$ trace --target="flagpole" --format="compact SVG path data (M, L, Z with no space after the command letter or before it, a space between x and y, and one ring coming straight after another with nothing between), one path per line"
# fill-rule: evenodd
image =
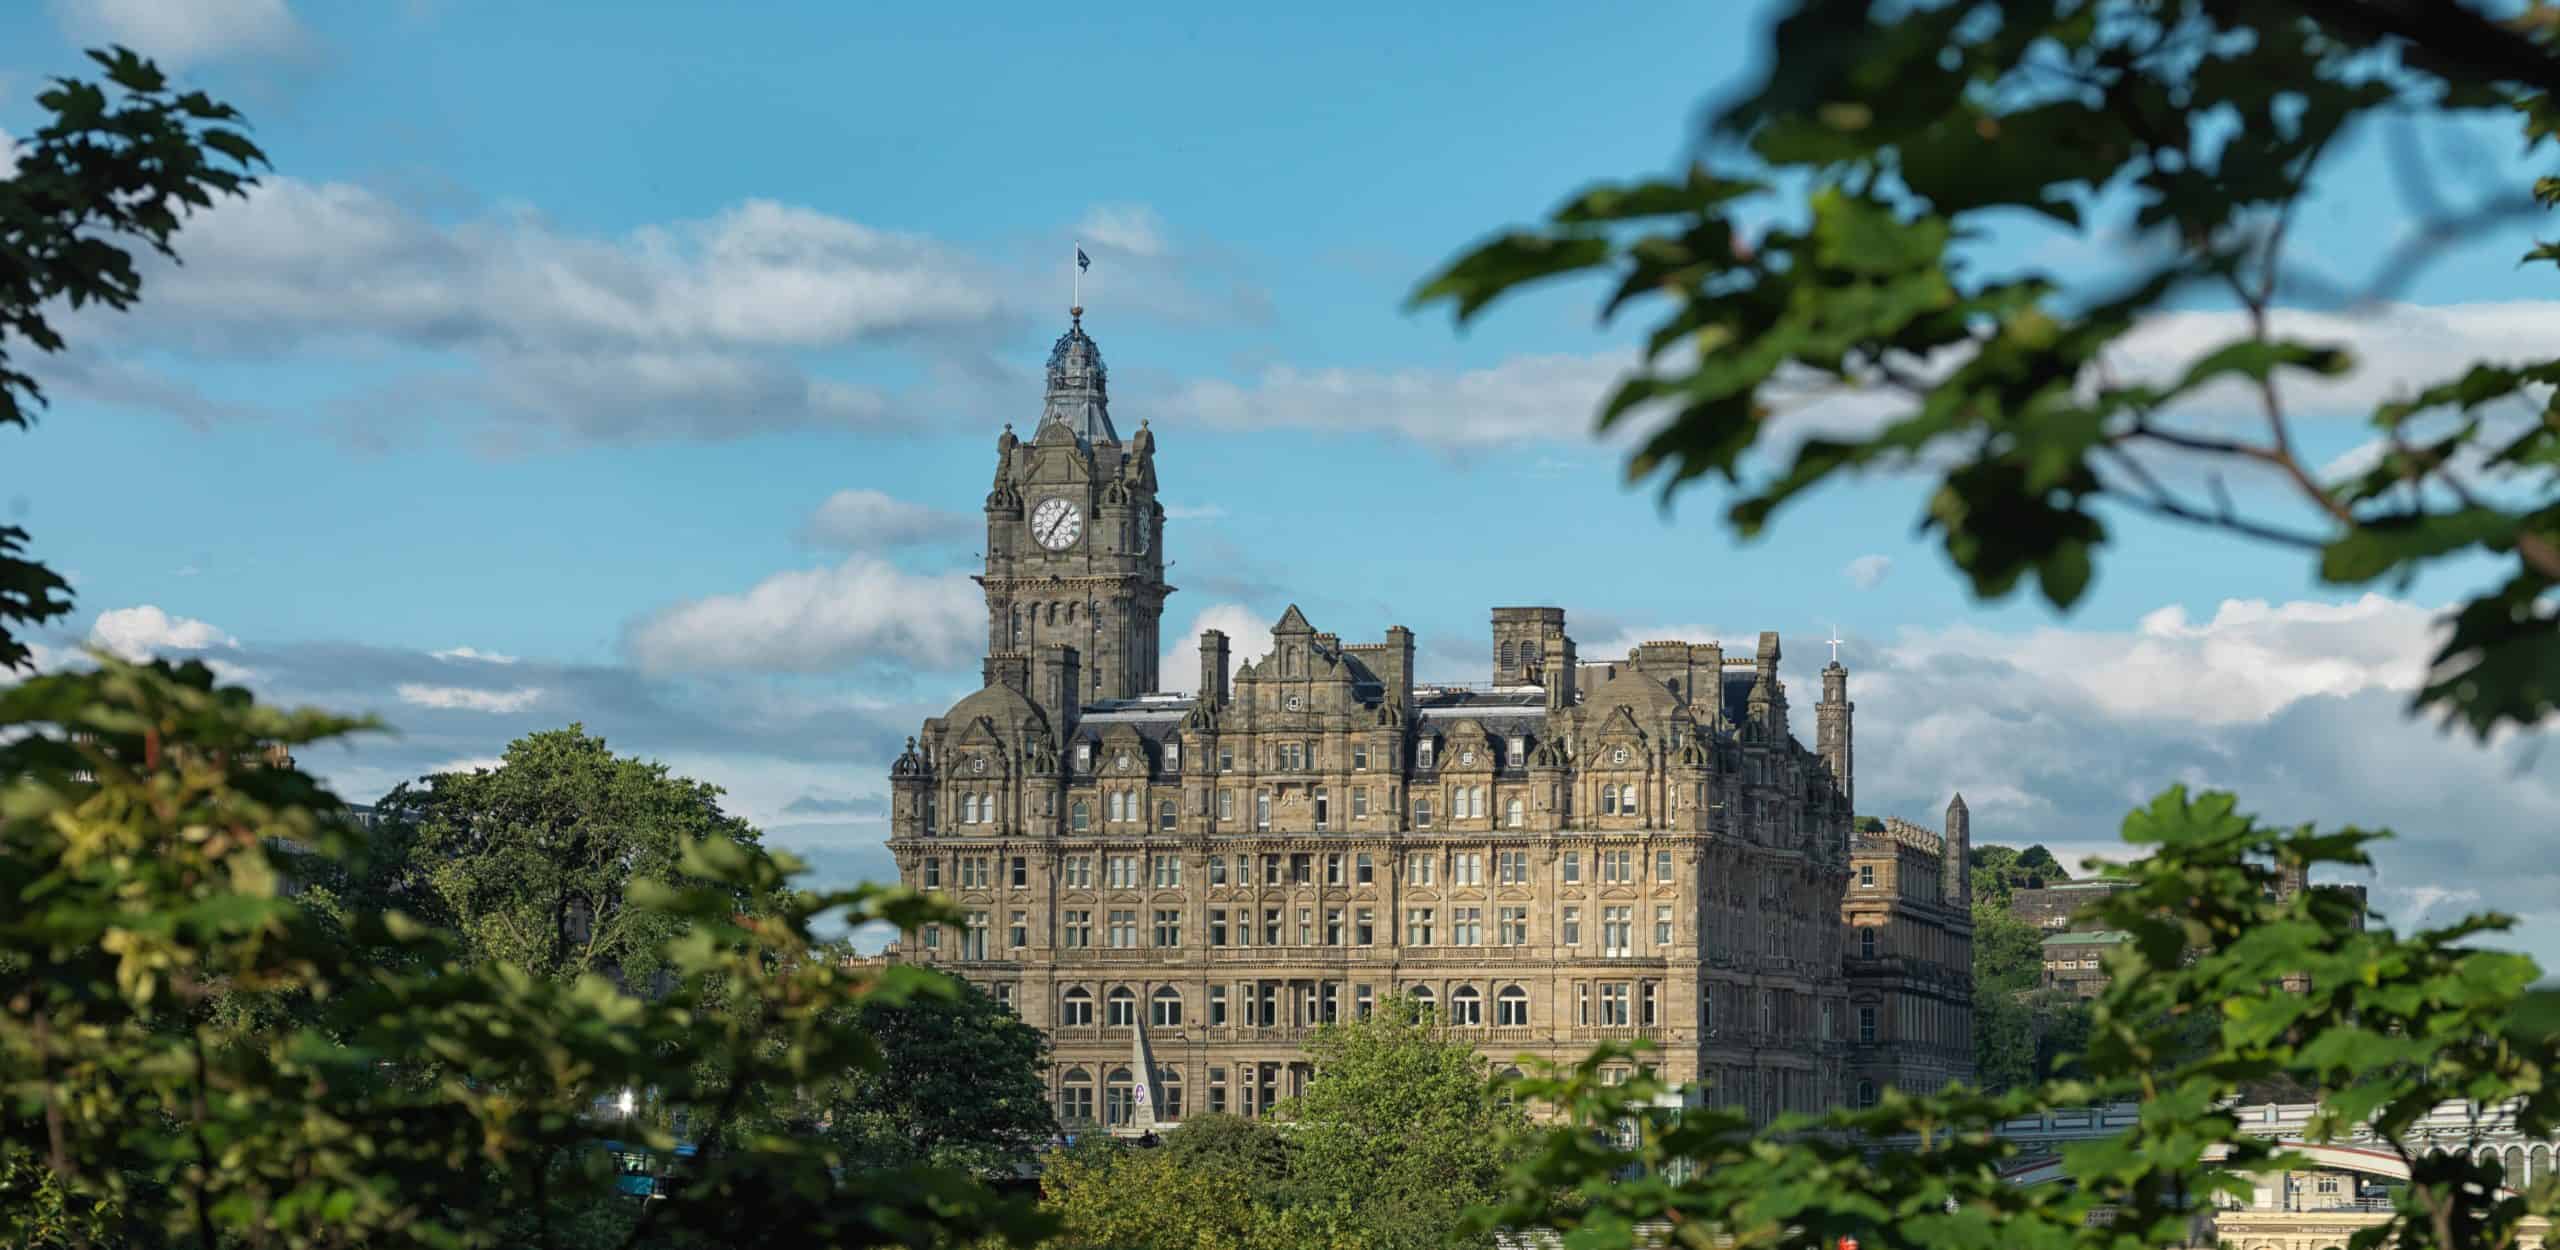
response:
M1080 312L1080 278L1082 266L1074 263L1071 259L1071 308ZM1075 256L1081 257L1080 238L1074 242Z

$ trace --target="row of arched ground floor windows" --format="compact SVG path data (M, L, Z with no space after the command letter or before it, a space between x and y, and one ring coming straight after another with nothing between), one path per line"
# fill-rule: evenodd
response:
M2426 1153L2429 1157L2469 1155L2481 1165L2496 1164L2502 1165L2505 1183L2509 1188L2520 1189L2543 1180L2552 1175L2554 1148L2546 1143L2529 1146L2519 1145L2459 1148L2430 1147Z
M1267 1116L1282 1100L1300 1095L1313 1072L1304 1062L1249 1062L1205 1066L1205 1083L1196 1107L1186 1107L1186 1084L1181 1066L1158 1064L1151 1090L1157 1122L1178 1122L1188 1109L1204 1113ZM1078 1064L1066 1067L1058 1077L1057 1117L1064 1126L1098 1125L1107 1129L1136 1126L1141 1087L1130 1065L1095 1067ZM1504 1079L1517 1079L1523 1074L1513 1066L1499 1073Z

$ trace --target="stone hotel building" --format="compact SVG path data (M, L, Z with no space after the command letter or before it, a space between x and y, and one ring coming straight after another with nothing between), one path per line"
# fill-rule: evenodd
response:
M892 767L892 850L906 884L947 894L967 922L918 934L898 952L981 984L1054 1040L1051 1088L1062 1120L1124 1129L1206 1110L1259 1116L1304 1086L1308 1033L1399 994L1418 997L1501 1064L1522 1053L1574 1060L1603 1039L1653 1039L1663 1075L1762 1117L1969 1073L1969 912L1960 904L1966 836L1959 809L1945 836L1914 829L1882 841L1853 838L1851 702L1837 658L1823 670L1811 750L1795 738L1776 632L1731 655L1719 644L1647 642L1626 655L1584 660L1558 607L1493 608L1483 680L1455 686L1418 680L1414 634L1394 625L1373 642L1344 642L1291 608L1233 664L1236 639L1205 632L1189 693L1162 689L1160 619L1168 596L1153 435L1144 423L1125 440L1110 420L1105 366L1079 317L1048 358L1046 407L1028 442L1003 432L986 500L984 686L926 725Z

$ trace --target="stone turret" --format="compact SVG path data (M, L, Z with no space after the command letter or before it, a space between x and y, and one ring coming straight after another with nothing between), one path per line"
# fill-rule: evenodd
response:
M1230 645L1228 637L1221 630L1209 629L1202 632L1199 640L1200 682L1196 698L1212 707L1224 706L1230 702Z
M1787 710L1781 681L1778 674L1781 657L1780 637L1776 631L1764 631L1759 635L1755 662L1755 680L1748 697L1748 714L1767 731L1773 741L1786 742L1788 735Z
M1817 749L1830 768L1850 810L1854 814L1853 704L1847 697L1847 670L1834 658L1823 671L1823 694L1817 709Z
M1952 799L1945 813L1943 862L1941 881L1944 900L1949 906L1969 910L1971 901L1969 855L1969 810L1959 792Z

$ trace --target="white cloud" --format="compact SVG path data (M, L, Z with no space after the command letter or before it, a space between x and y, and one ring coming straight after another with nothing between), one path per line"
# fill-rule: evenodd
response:
M915 545L955 542L980 531L983 518L905 501L873 489L849 489L836 491L813 512L800 530L804 542L845 550L877 551Z
M218 648L236 648L237 640L207 622L191 618L173 617L153 604L103 611L94 622L87 638L90 644L137 663L167 652L198 652Z
M1697 644L1721 642L1725 645L1728 656L1737 658L1748 653L1756 645L1757 633L1730 634L1709 625L1691 623L1662 625L1624 630L1591 643L1577 642L1577 656L1581 663L1623 663L1642 643L1658 641L1676 641Z
M742 593L678 603L634 624L625 632L624 651L646 671L720 670L818 672L874 663L932 670L961 667L977 656L985 638L986 610L979 591L965 574L919 575L861 554L833 567L790 571L771 576Z
M0 129L0 178L7 178L15 175L18 165L17 151L19 146L19 142L4 129ZM4 79L0 79L0 89L5 89L8 85Z
M504 759L496 757L470 757L451 759L428 766L422 771L427 774L452 773L467 773L484 770L494 771L504 766Z
M1167 520L1214 520L1223 518L1228 515L1224 507L1216 505L1196 505L1162 504Z
M513 714L531 706L545 693L540 687L525 687L502 691L418 683L403 683L396 687L396 693L403 702L420 707L451 710L466 710L500 714Z
M2370 595L2347 603L2226 601L2201 621L2169 607L2128 628L1997 633L1966 627L1905 631L1888 644L1847 656L1858 713L1857 803L1863 812L1906 815L1934 825L1951 791L1967 796L1977 842L2045 843L2067 862L2112 849L2126 812L2173 783L2231 791L2268 823L2392 828L2399 836L2377 848L2376 900L2394 919L2472 904L2522 912L2560 886L2560 868L2549 862L2549 830L2560 827L2560 761L2531 733L2486 748L2408 716L2409 692L2432 652L2435 613L2420 605ZM1798 736L1810 735L1810 696L1796 694ZM1816 682L1790 682L1792 692L1820 689Z
M1598 405L1611 386L1629 371L1631 356L1538 355L1512 358L1488 368L1461 371L1268 368L1248 386L1217 380L1196 380L1179 386L1163 403L1164 409L1222 429L1300 428L1336 432L1387 431L1421 443L1456 450L1481 449L1533 441L1580 441L1589 435Z
M595 441L713 437L804 426L868 427L888 419L888 402L876 391L811 374L795 354L918 333L984 330L1000 316L1003 281L981 264L928 240L777 202L751 199L707 219L645 228L616 239L566 233L526 210L450 223L429 220L369 188L277 177L190 220L183 267L154 263L151 301L131 316L97 317L73 339L231 356L382 348L467 357L472 366L441 377L385 383L404 395L403 411L434 401L506 416L512 424ZM166 381L119 376L114 351L100 348L48 366L65 382L142 403L176 401Z
M65 34L77 42L119 42L167 66L245 55L292 54L307 47L309 36L283 0L52 0L51 9Z
M1230 678L1236 665L1268 651L1269 632L1277 617L1265 616L1244 603L1216 603L1195 615L1188 628L1172 638L1160 661L1160 685L1197 694L1201 670L1199 638L1203 630L1218 629L1228 637Z
M448 661L466 661L505 665L517 664L518 657L490 652L484 652L468 646L464 646L430 652L431 657Z
M1077 227L1080 246L1124 252L1136 257L1159 257L1169 252L1165 224L1158 213L1146 205L1119 205L1096 205L1089 210Z
M1867 554L1854 559L1844 568L1843 573L1851 583L1861 590L1871 590L1880 585L1889 572L1893 562L1889 557L1879 554Z

